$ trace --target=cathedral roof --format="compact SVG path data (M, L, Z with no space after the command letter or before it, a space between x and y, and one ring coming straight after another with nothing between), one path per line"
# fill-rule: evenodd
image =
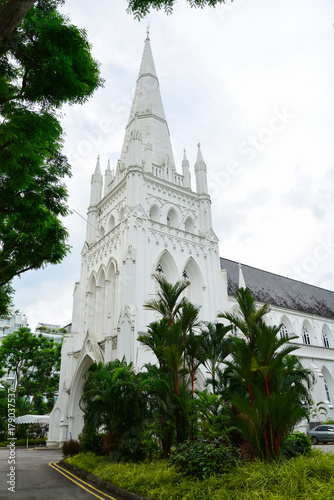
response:
M249 266L242 264L242 270L246 286L250 290L257 301L264 303L319 316L334 319L334 292L265 271ZM235 296L239 285L239 263L228 259L220 258L220 263L221 269L225 269L227 273L228 285L228 296Z
M143 145L151 144L152 148L152 163L158 166L168 163L173 168L175 168L174 158L171 145L170 136L160 92L159 81L157 77L150 42L149 36L147 36L138 77L136 83L136 87L126 131L121 156L121 160L126 166L128 147L132 131L137 130L141 133Z

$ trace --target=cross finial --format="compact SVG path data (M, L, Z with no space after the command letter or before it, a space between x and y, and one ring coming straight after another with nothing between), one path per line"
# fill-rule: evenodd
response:
M146 33L147 35L146 40L150 40L150 35L149 37L150 33L150 30L149 32L150 28L150 22L148 22L147 29L146 28Z
M198 148L200 148L200 142L198 142Z

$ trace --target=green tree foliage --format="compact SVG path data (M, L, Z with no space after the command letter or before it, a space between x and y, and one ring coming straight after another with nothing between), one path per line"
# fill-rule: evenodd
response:
M122 361L116 360L105 365L101 363L93 363L87 371L80 404L84 414L84 435L95 435L101 427L107 432L109 441L108 446L108 453L113 452L116 456L120 454L122 458L130 458L138 455L140 451L141 434L144 428L144 422L147 415L147 407L140 381L140 374L136 374L132 363L127 364L124 357Z
M157 275L156 279L159 285L158 298L145 303L146 308L157 312L163 317L158 321L152 322L148 327L147 334L138 336L138 340L149 350L153 351L159 363L159 368L147 367L149 375L148 382L153 395L156 399L156 407L159 411L157 434L161 439L164 454L168 456L171 444L181 442L191 434L193 427L192 423L194 408L192 400L196 372L203 360L202 336L195 333L196 328L201 325L198 318L199 308L190 303L183 295L183 291L190 285L188 281L179 281L172 285L163 277ZM158 391L161 387L165 387L163 392Z
M169 326L177 319L181 317L182 310L185 299L182 296L183 291L190 285L189 281L177 281L174 286L168 282L163 276L156 275L155 278L159 286L158 294L158 298L147 302L144 304L144 308L154 311L160 314Z
M128 0L128 11L132 13L136 17L134 18L140 19L144 17L149 14L151 9L159 10L163 9L167 14L171 14L173 10L176 0ZM203 8L206 6L215 6L220 4L225 3L225 0L187 0L192 8Z
M194 400L194 404L197 409L198 421L200 435L207 439L222 437L228 442L229 437L228 435L232 426L230 414L230 409L228 405L221 396L213 393L208 393L206 390L196 392L196 399Z
M209 376L206 382L207 386L211 386L212 391L215 395L217 389L220 385L219 382L222 377L222 370L221 366L225 359L229 353L231 343L230 336L227 335L231 331L232 326L226 326L221 323L215 323L207 322L204 329L202 330L203 340L202 345L204 353L204 365Z
M297 347L278 335L280 327L270 327L263 321L268 309L267 304L258 309L249 290L239 289L237 296L241 316L235 316L228 312L219 315L231 324L206 323L199 334L198 309L183 297L184 283L169 284L159 276L158 299L146 303L146 307L159 313L162 319L149 323L147 333L138 336L139 342L156 356L157 365L145 364L143 373L135 374L132 365L119 360L105 365L93 365L88 372L81 402L85 415L84 439L90 440L90 449L100 449L97 432L102 426L108 433L109 451L117 450L123 456L133 456L133 450L143 450L143 442L150 454L157 449L155 439L159 442L165 457L169 456L172 446L177 446L189 438L193 440L200 436L211 442L219 438L223 440L224 447L230 443L239 446L241 457L248 459L255 456L267 460L278 459L283 453L283 444L301 419L308 417L310 403L309 389L313 381L310 370L304 369L293 353ZM205 384L211 391L194 391L196 372L201 365L206 369L208 376ZM231 334L232 325L242 332L243 337ZM201 459L196 460L196 464L200 466Z
M16 399L21 398L26 401L29 396L32 396L32 410L36 397L48 394L50 403L53 407L54 402L54 398L58 388L61 353L61 344L56 344L51 340L40 335L37 336L32 333L29 328L21 327L18 331L8 335L4 338L0 347L0 368L15 372L16 378ZM42 410L41 404L39 409Z
M0 38L0 249L0 313L4 314L8 310L11 280L16 276L31 269L38 269L47 264L59 264L70 249L66 242L68 233L59 218L68 215L67 192L63 179L71 175L70 166L62 153L63 133L57 113L63 104L83 104L102 83L97 63L92 57L85 31L73 26L68 19L57 12L57 6L63 2L52 0L39 0L28 11L21 23ZM0 4L0 20L9 4L16 2L7 1Z
M142 380L143 388L147 396L146 400L148 405L149 419L150 428L153 435L157 437L163 451L163 454L166 458L170 453L171 447L174 443L176 434L175 413L175 395L174 382L169 373L161 367L150 364L145 364L145 370L142 374Z
M282 444L287 435L291 433L299 421L308 417L310 401L309 391L312 381L311 372L303 368L298 359L290 354L299 347L288 343L288 338L279 338L280 327L266 325L263 318L268 311L267 304L257 310L253 296L248 289L240 288L237 293L237 300L241 314L240 319L228 312L218 315L237 327L244 334L244 338L236 337L231 337L231 361L227 361L230 384L230 391L229 398L235 412L234 424L251 444L256 456L266 459L273 459L279 457Z

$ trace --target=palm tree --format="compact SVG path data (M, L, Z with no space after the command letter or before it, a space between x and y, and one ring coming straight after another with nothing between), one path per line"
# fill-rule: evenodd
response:
M159 362L159 372L164 380L169 377L173 382L174 392L173 401L176 441L180 442L184 440L189 426L191 396L188 385L186 349L189 353L190 346L187 342L187 336L200 324L199 317L199 309L181 295L190 282L177 282L174 286L167 282L165 278L157 276L157 281L160 287L158 294L159 298L145 303L144 307L155 311L161 314L162 318L149 325L147 334L138 336L138 340L148 349L153 351ZM192 368L193 366L192 376L194 380L195 366L195 358L193 357Z
M185 341L185 359L187 363L191 378L191 391L192 397L194 394L194 388L195 376L198 369L201 364L205 361L206 357L206 353L203 346L203 335L196 335L191 329Z
M227 437L229 432L231 429L231 419L229 409L226 403L220 395L209 393L205 390L196 393L197 398L193 401L198 410L198 422L200 427L201 435L208 439L219 437Z
M148 330L146 334L142 334L138 336L138 341L145 346L145 349L153 352L157 359L159 363L160 369L164 363L164 348L166 343L166 339L167 335L168 325L165 319L150 323L148 326Z
M153 434L159 439L163 452L165 458L169 456L172 444L175 442L175 423L174 404L175 392L173 379L165 372L160 368L149 363L144 365L145 370L142 374L142 388L146 396L150 417L149 424L152 429Z
M231 332L232 326L230 325L226 326L221 323L217 323L205 322L205 329L202 330L203 340L202 344L206 359L203 363L207 370L209 377L207 380L207 385L212 385L212 391L215 395L218 382L217 379L217 373L219 372L221 364L229 354L230 339L227 335L230 330Z
M240 318L229 312L222 313L218 314L218 317L226 319L244 334L250 344L253 343L257 325L261 322L263 317L269 312L269 306L266 304L259 308L256 307L254 298L249 290L249 289L240 288L237 292L236 298L237 300L242 318Z
M296 358L289 355L299 347L290 343L288 338L278 338L281 325L272 327L265 324L263 318L269 309L266 304L256 310L255 301L249 289L238 289L237 299L243 318L238 318L227 312L219 316L229 321L240 329L246 338L231 337L230 351L232 360L225 362L228 366L227 372L230 382L230 399L235 411L235 425L251 444L256 455L267 459L278 458L281 444L288 433L292 431L298 421L308 416L308 408L310 401L308 389L312 383L310 371L303 368Z
M88 434L96 434L101 427L108 433L113 448L122 453L130 452L129 446L140 442L140 435L147 413L147 409L140 381L140 374L136 374L132 363L127 364L124 357L122 361L116 360L105 365L101 363L94 363L87 371L80 404L84 414L84 431Z
M163 276L157 276L156 274L155 278L158 283L160 288L158 292L158 299L154 299L145 303L144 308L155 311L161 314L170 326L173 323L175 319L180 317L180 312L182 308L184 299L181 296L184 290L189 286L190 282L188 281L177 281L174 286L168 282Z

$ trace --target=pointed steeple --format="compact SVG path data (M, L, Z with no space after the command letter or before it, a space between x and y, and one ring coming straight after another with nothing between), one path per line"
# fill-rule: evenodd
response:
M110 166L110 159L108 160L107 169L105 170L104 183L104 197L109 191L109 186L114 176Z
M100 166L100 156L98 156L96 166L93 174L91 180L91 186L90 205L93 206L95 205L101 201L102 193L103 178L102 178Z
M101 174L100 163L100 157L98 154L96 166L94 171L94 175L98 175Z
M139 77L145 75L150 75L154 77L158 80L157 77L152 52L151 50L149 33L147 30L147 36L145 40L145 45L139 73Z
M175 165L168 128L161 97L159 85L151 49L149 36L146 37L144 50L129 118L124 139L121 156L121 161L127 168L130 164L129 149L129 145L131 138L131 132L135 131L141 133L143 148L142 155L145 164L145 146L149 143L152 147L152 155L151 160L153 165L162 166L167 156L169 157L169 162L172 169L175 170Z
M100 163L100 158L98 155L96 166L93 174L91 180L90 205L88 209L87 218L86 237L86 241L90 244L96 241L97 233L97 205L101 200L102 196L103 178L101 174Z
M200 143L198 143L197 148L198 146L197 155L196 163L204 163L204 162L200 146Z
M183 186L184 187L190 189L191 187L191 177L189 167L189 162L186 155L186 151L184 148L184 154L182 164L182 172L184 177Z
M246 286L244 277L242 269L241 263L239 263L239 282L238 287L241 288L246 289Z
M203 159L202 153L200 147L200 143L198 143L197 159L196 160L195 166L196 184L196 189L198 194L208 194L207 179L207 170L206 165Z

